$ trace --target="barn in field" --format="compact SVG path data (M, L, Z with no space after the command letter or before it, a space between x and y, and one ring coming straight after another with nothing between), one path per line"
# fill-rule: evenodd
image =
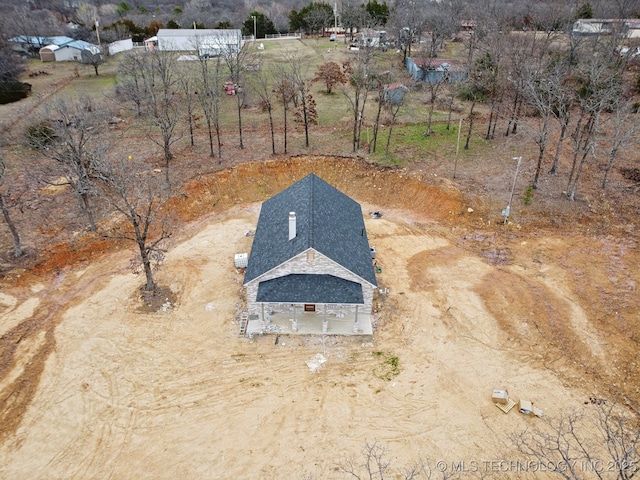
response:
M351 334L372 334L371 320L373 296L377 286L371 248L368 241L362 210L358 203L315 175L310 174L263 203L244 279L246 291L248 316L246 332L250 335L254 332Z

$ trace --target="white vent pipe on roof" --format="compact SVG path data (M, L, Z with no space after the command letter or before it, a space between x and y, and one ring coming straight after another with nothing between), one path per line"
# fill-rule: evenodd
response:
M288 239L291 240L296 237L297 233L296 228L296 216L295 212L289 212L289 235Z

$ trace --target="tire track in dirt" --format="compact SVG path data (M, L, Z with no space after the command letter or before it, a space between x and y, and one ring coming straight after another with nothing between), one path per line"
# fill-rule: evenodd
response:
M20 424L28 406L36 393L45 364L50 355L55 349L55 328L62 318L61 313L80 295L90 294L93 289L98 288L103 280L102 275L92 279L89 283L77 282L61 273L50 286L38 292L37 296L45 300L36 308L31 317L21 322L0 337L0 396L0 443L14 433ZM20 356L20 345L28 342L37 344L36 350L25 356ZM44 341L38 342L38 337L42 337Z

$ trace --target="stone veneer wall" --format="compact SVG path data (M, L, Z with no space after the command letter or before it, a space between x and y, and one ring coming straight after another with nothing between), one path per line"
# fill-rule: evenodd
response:
M361 311L370 313L372 309L373 292L375 287L332 260L312 249L309 249L283 263L274 269L253 280L246 285L247 305L248 309L252 311L256 309L256 300L258 288L260 282L292 274L328 274L351 281L362 284L364 304ZM308 260L307 252L313 251L314 255L312 260Z

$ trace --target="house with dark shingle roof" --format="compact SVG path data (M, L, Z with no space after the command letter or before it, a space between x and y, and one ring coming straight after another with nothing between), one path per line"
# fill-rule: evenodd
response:
M285 317L291 322L292 331L300 333L320 333L310 331L310 323L322 321L322 333L362 333L362 320L369 317L372 310L373 294L377 284L362 211L358 203L315 175L311 174L263 203L244 279L247 297L247 308L252 317L258 319L263 328L277 315ZM344 332L344 322L349 322L349 332ZM342 331L332 329L332 323L336 328L342 322Z

